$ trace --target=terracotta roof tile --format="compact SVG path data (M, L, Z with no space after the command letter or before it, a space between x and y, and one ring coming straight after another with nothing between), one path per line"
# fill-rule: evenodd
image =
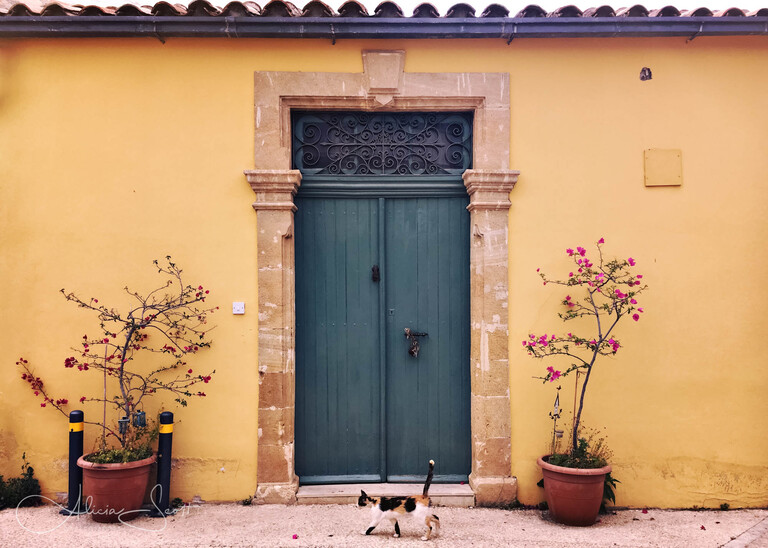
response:
M365 6L353 0L349 0L340 6L338 11L340 16L345 17L366 17L369 15Z
M247 2L231 1L221 11L221 16L234 17L240 17L257 16L261 14L261 7L254 2L246 1Z
M153 7L149 6L139 6L131 4L123 4L115 11L116 15L121 16L141 16L143 15L148 16L153 14Z
M524 18L545 17L547 16L547 12L537 5L532 4L527 6L517 13L515 17L518 18Z
M374 17L389 18L401 18L405 16L402 10L399 5L394 2L388 0L383 2L382 2L375 8L374 13Z
M602 6L589 8L585 10L582 15L584 17L615 17L616 13L612 7L607 5Z
M414 10L413 15L414 18L437 18L441 16L435 6L429 3L422 3L417 6Z
M205 0L195 0L189 4L187 8L187 15L192 16L215 16L220 14L220 9L214 6Z
M489 4L482 13L480 17L486 18L487 17L508 17L510 12L507 8L499 4Z
M313 0L304 6L302 13L302 17L332 17L336 15L332 8L326 4L318 0Z
M638 4L627 8L620 8L616 13L617 17L649 17L649 11L643 6Z
M721 17L741 17L746 16L745 11L735 7L733 7L728 9L720 11L715 13Z
M475 9L471 5L464 3L458 3L449 8L445 16L447 18L475 18Z
M547 17L582 17L582 11L577 7L573 5L568 5L559 8L552 12L547 15Z
M51 3L46 6L40 13L41 16L60 16L75 15L80 13L80 9L75 7L64 4Z
M711 17L714 13L706 7L701 7L694 10L683 11L683 15L689 17Z
M661 8L652 10L648 13L650 17L678 17L682 14L676 7L672 6L666 6Z

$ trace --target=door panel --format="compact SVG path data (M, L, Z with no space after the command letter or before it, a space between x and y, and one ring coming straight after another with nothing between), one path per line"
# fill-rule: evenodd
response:
M371 280L371 267L378 261L378 204L376 199L313 199L298 200L295 223L296 253L296 389L296 470L303 481L330 482L354 479L361 481L379 481L380 453L380 353L378 338L380 317L378 284Z
M423 481L425 462L432 458L440 464L436 469L438 479L445 481L465 481L471 465L469 411L470 393L469 364L469 245L469 218L466 198L388 199L386 210L386 249L388 265L386 282L387 334L387 468L389 481ZM409 343L404 334L404 327L429 334L419 338L420 350L416 358L408 353Z

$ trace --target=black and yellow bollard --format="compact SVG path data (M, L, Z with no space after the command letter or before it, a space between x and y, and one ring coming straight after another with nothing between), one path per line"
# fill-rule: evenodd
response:
M83 455L84 421L84 411L76 410L69 413L69 458L68 491L67 507L59 512L62 514L67 515L83 513L85 510L85 505L82 500L82 470L77 464L78 459Z
M153 509L149 515L152 517L162 517L171 514L169 493L170 485L172 445L173 421L173 412L161 412L159 419L158 457L157 464L157 483L153 489Z

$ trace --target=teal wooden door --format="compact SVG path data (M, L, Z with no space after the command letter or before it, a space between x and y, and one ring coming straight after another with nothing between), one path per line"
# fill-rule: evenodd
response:
M413 198L343 198L311 197L297 199L296 226L296 470L303 483L423 481L425 464L430 458L439 462L435 481L466 481L471 466L469 421L470 391L469 364L469 229L466 197ZM420 349L416 358L409 353L410 343L403 330L428 334L419 338Z
M431 114L311 113L294 118L294 165L303 172L295 219L296 309L296 472L302 483L385 482L423 482L427 460L436 460L435 481L451 482L466 481L471 467L469 335L469 226L468 199L460 175L471 159L471 114ZM403 330L420 333L418 355L409 354L411 344Z

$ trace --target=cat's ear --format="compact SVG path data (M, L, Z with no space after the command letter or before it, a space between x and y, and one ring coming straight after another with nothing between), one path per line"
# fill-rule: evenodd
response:
M361 489L361 496L367 499L368 498L369 498L367 494L366 494L364 490Z

